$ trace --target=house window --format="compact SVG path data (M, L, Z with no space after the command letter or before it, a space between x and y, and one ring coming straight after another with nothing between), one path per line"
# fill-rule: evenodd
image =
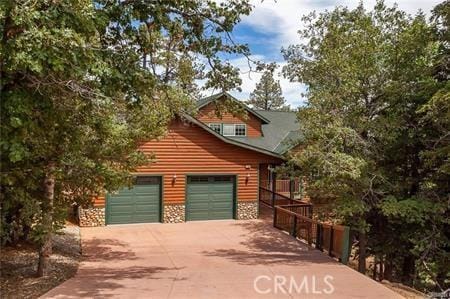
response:
M246 136L246 125L244 124L223 124L223 135L226 136Z
M238 136L246 136L246 125L244 124L236 124L235 127L235 135Z
M235 125L233 124L223 124L223 135L226 136L234 136L235 134Z
M221 134L221 124L219 123L210 123L209 126L210 128L220 134Z

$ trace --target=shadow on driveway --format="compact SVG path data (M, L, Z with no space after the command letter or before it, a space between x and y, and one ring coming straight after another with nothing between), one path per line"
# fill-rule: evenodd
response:
M212 251L204 251L203 253L208 256L215 256L225 258L244 265L258 265L263 264L268 265L272 264L281 265L301 265L313 263L325 263L336 264L336 262L324 254L311 247L272 227L265 221L253 221L251 222L237 222L232 225L246 233L241 235L242 241L238 243L244 247L240 250L236 249L223 249L219 248Z

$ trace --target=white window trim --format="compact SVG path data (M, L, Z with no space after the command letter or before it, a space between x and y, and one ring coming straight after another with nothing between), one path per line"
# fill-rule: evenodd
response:
M246 137L247 135L247 125L245 124L240 123L238 124L229 124L225 123L223 124L222 125L222 132L223 136L229 136L242 137ZM234 127L233 134L224 134L225 129L224 131L223 126L225 125L229 125ZM242 125L244 126L245 134L243 135L236 135L236 126L238 125Z

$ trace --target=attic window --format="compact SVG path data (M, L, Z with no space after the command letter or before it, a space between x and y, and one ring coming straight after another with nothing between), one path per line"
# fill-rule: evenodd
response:
M221 134L221 124L219 123L211 123L207 125L213 130L220 134Z
M244 124L236 124L235 127L235 135L238 136L246 136L246 125Z
M223 135L226 136L246 136L246 125L244 124L223 124Z

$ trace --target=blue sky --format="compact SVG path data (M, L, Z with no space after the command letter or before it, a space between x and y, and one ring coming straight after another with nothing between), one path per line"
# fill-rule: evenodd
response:
M308 14L314 10L318 12L326 10L331 10L336 6L346 6L352 8L356 7L360 1L348 0L344 1L324 0L252 0L254 8L250 15L243 18L242 22L238 24L233 32L233 36L237 42L249 45L254 60L260 60L266 62L278 62L282 67L284 63L280 50L283 47L299 43L297 31L301 28L301 16ZM260 78L260 74L256 73L248 74L248 62L244 57L239 57L231 60L232 64L240 68L242 73L241 77L243 81L242 88L242 92L232 92L233 95L239 99L246 100ZM386 0L385 3L390 7L396 2L399 8L411 14L416 14L419 8L429 15L432 8L443 0L402 0L392 1ZM279 80L286 100L293 107L298 107L304 103L301 93L305 91L305 86L297 83L292 83L277 74ZM364 5L367 9L371 9L374 5L376 1L363 1Z

